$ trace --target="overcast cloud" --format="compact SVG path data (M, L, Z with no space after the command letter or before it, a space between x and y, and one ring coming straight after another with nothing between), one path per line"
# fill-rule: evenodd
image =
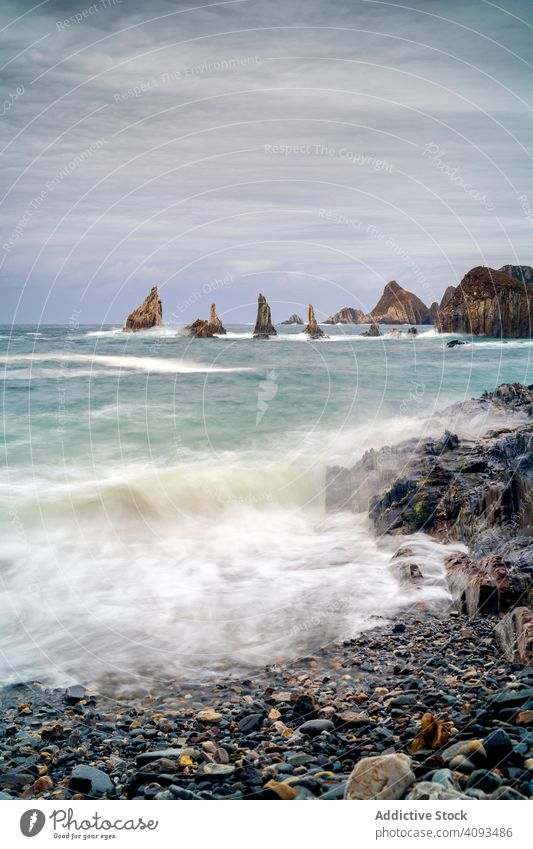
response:
M370 310L387 281L394 278L430 303L474 265L533 264L533 190L532 179L533 5L527 0L503 0L497 4L476 0L412 0L405 4L375 0L234 0L208 4L105 0L30 4L4 1L2 5L1 206L1 322L66 322L74 314L82 323L120 322L155 283L160 286L167 320L187 321L205 313L213 299L225 321L252 321L258 290L266 293L278 321L312 301L320 317L347 304Z

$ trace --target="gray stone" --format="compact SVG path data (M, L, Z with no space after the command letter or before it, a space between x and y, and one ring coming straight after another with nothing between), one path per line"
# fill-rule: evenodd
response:
M85 795L96 796L103 796L112 791L114 786L107 773L95 767L87 765L77 765L72 772L69 781L69 789L75 792L79 792Z

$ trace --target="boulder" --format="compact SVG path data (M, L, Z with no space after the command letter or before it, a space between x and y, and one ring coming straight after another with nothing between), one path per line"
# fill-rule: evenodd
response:
M345 792L345 799L352 800L378 799L383 800L402 799L407 789L415 782L415 775L411 768L411 759L403 753L389 754L363 758L357 763L348 779Z
M281 322L281 324L286 325L303 325L304 321L298 314L294 313L287 319Z
M312 304L310 304L308 310L308 323L303 332L308 335L310 339L314 339L327 338L324 333L318 325L315 317L314 308Z
M256 323L253 336L254 339L267 339L272 335L277 335L277 332L271 321L271 312L270 307L264 295L260 293L258 297L258 305Z
M405 324L416 325L432 323L432 316L428 307L414 294L404 289L395 281L391 281L386 285L382 296L368 317L370 321L387 324Z
M504 654L508 661L523 664L527 666L533 666L533 612L525 607L516 607L506 614L496 626L496 636L503 649Z
M411 326L407 331L407 335L410 336L415 337L418 335L418 331L417 327L413 326Z
M211 304L210 309L210 314L207 320L198 319L186 328L190 336L198 338L209 338L217 335L225 335L226 331L221 321L216 313L216 308L215 304Z
M520 595L513 582L511 573L500 556L496 555L488 556L475 561L468 555L462 553L447 556L445 563L445 568L449 587L452 597L459 601L461 610L471 617L508 611L518 602Z
M327 318L324 323L329 325L342 324L357 324L366 323L367 318L364 312L361 310L349 307L345 307Z
M533 288L504 272L481 266L470 270L464 277L444 308L439 311L436 327L439 332L465 333L480 336L504 338L530 338L533 318Z
M126 332L143 330L162 325L162 303L158 296L158 291L157 287L153 287L141 306L134 310L127 318L123 331Z

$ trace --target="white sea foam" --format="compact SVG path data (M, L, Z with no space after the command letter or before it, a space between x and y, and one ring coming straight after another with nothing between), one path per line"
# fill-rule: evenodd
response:
M69 354L51 352L46 354L9 355L3 358L5 363L9 365L20 362L27 362L38 363L54 361L68 363L84 363L96 366L105 366L115 369L127 369L165 374L224 373L253 371L247 367L225 367L205 365L186 360L178 359L121 355Z

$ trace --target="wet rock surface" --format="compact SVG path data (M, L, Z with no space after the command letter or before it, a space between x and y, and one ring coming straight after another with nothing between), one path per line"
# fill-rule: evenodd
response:
M437 314L436 327L439 332L463 333L493 337L514 338L530 338L532 327L533 287L529 281L528 267L505 266L500 271L487 267L478 266L469 271L447 301Z

